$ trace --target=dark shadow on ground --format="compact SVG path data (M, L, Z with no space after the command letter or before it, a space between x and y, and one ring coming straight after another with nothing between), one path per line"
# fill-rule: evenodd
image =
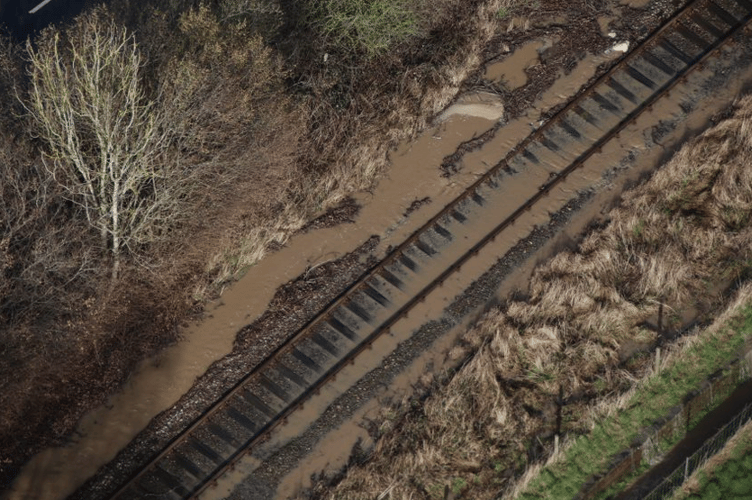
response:
M44 0L0 0L0 26L3 26L15 41L24 42L27 38L32 37L40 30L52 23L68 22L83 11L84 7L97 3L91 0L52 0L33 15L28 12Z
M619 500L640 500L646 496L689 457L731 420L752 400L752 381L748 381L737 388L732 393L721 405L707 415L664 457L663 461L653 467L639 478L636 483L615 498Z

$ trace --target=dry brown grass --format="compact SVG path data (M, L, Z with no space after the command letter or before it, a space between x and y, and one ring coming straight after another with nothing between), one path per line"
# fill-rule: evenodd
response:
M609 225L586 236L576 252L562 253L533 272L527 301L514 301L485 315L464 337L466 350L477 352L445 385L438 385L420 409L390 409L401 417L384 421L374 455L364 465L351 468L340 483L328 490L322 486L317 495L324 498L371 499L443 498L446 487L467 499L493 498L513 484L511 478L522 473L545 440L547 449L556 427L556 402L560 386L568 404L563 407L563 433L586 432L604 411L615 411L614 397L626 402L621 394L651 372L652 364L634 352L651 347L657 334L642 327L645 321L655 321L660 303L666 304L666 316L691 306L710 295L710 287L737 278L750 267L752 228L747 223L752 212L752 176L747 168L752 155L752 96L738 102L734 115L687 145L647 182L624 195L622 205L611 212ZM679 354L691 341L691 333L674 347Z
M202 282L193 295L199 297L233 279L264 256L270 247L282 244L308 221L337 204L354 192L372 189L389 166L389 152L403 140L414 136L427 125L428 121L454 98L465 78L479 67L481 53L496 28L495 13L511 0L477 0L468 3L457 0L443 0L439 2L420 1L411 5L419 25L417 39L396 48L395 52L377 57L361 58L351 54L327 53L333 49L314 36L294 31L286 36L294 41L310 37L313 47L290 47L285 76L299 81L293 89L292 105L297 108L295 113L278 113L286 123L273 127L275 134L284 135L284 140L254 141L258 148L271 143L269 154L277 165L266 179L254 178L247 192L252 192L251 203L257 210L246 210L245 217L255 222L233 230L210 259L206 270L213 278L211 283ZM430 33L442 33L428 42L420 39ZM416 54L412 44L423 45L424 54Z

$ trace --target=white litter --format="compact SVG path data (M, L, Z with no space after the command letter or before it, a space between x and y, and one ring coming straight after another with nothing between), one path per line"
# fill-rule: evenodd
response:
M615 52L622 52L624 53L628 51L630 43L627 40L626 42L622 42L617 44L610 48L605 51L605 54L609 54Z

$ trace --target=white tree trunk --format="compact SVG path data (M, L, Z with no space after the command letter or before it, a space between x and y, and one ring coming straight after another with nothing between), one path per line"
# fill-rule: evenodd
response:
M147 100L140 79L142 61L134 40L122 27L116 26L102 9L78 18L67 32L67 45L57 31L47 31L38 39L36 49L27 43L30 60L31 86L29 112L35 120L40 137L46 141L54 177L69 193L70 199L83 207L90 224L98 229L113 255L112 278L116 281L123 254L131 245L148 243L177 214L178 197L173 192L181 184L175 175L169 175L160 157L169 124L161 124L161 118L153 104Z

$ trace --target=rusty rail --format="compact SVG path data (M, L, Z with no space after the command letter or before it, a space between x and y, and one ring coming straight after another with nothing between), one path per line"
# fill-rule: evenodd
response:
M519 219L645 111L718 53L718 48L734 42L734 37L748 27L752 12L752 0L693 0L664 22L651 36L617 61L614 66L511 151L489 171L368 272L231 389L205 413L116 490L112 497L122 500L141 498L192 498L200 494L349 363L490 242ZM538 186L527 200L466 247L453 235L472 224L472 217L482 217L500 188L499 180L516 168L535 169L554 169L550 178ZM439 268L435 258L452 246L462 249L461 256L448 266ZM576 152L573 160L541 162L541 154L564 159L573 148ZM589 140L583 129L599 131L596 140Z

